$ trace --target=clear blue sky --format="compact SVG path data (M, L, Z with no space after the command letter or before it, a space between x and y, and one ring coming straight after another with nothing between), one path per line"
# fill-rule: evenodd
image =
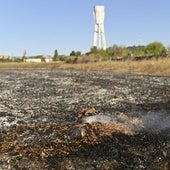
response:
M18 0L0 0L0 54L6 54L14 56L22 56L24 50L27 50L27 56L45 54L53 55L56 48L59 54L70 54L71 50L80 51L83 53L89 51L92 45L94 24L93 13L93 5L105 5L105 9L106 13L105 18L105 27L107 46L111 46L115 44L127 46L134 45L145 45L154 41L160 41L166 46L170 45L170 0L91 0Z

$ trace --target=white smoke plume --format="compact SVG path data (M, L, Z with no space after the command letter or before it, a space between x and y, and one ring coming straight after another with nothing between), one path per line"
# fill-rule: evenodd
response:
M153 112L148 112L148 113L141 117L141 119L145 128L144 129L145 131L152 132L157 132L166 130L170 128L170 114L166 113L168 112L162 111L157 112L155 111L151 111Z
M158 112L152 111L154 112L150 112L144 113L145 112L139 113L139 116L135 117L131 117L126 115L122 113L113 115L106 115L102 114L94 115L83 118L83 123L90 123L90 124L95 122L97 123L108 124L112 124L121 123L132 129L135 132L145 131L146 132L153 133L162 131L166 130L170 128L170 113L168 116L168 113L163 111Z

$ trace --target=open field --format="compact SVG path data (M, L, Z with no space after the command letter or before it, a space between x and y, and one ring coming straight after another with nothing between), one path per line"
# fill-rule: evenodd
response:
M166 76L170 76L170 56L169 58L165 58L156 60L157 59L138 61L118 61L120 62L112 61L90 62L86 63L67 64L62 62L46 63L0 63L0 68L47 68L69 68L83 70L99 70L115 72L128 73L144 74L155 75Z
M64 69L56 68L56 64L46 65L42 68L35 65L28 65L22 64L28 68L17 67L9 69L4 68L0 70L0 169L44 169L64 169L68 170L73 169L84 169L88 170L97 169L113 169L117 170L124 169L149 169L166 170L170 168L170 77L141 75L137 74L118 73L99 71Z
M170 58L163 58L165 59L161 59L155 60L157 59L138 61L117 61L108 61L94 62L86 63L71 64L67 64L61 65L61 67L66 68L84 69L95 70L100 70L116 72L127 73L147 74L154 75L170 76Z

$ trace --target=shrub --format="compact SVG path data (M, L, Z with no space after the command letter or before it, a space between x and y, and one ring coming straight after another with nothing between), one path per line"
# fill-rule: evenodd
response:
M149 44L146 46L146 48L145 53L149 56L153 56L154 54L155 57L159 57L167 55L166 54L166 49L162 43L160 42L153 42Z

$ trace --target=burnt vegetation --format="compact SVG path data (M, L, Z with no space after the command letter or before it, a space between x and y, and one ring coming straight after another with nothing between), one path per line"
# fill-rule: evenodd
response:
M5 69L1 70L0 94L0 116L1 120L0 127L0 169L88 169L161 169L170 169L170 114L169 110L170 92L170 81L169 77L148 76L131 74L125 74L95 71L80 71L60 69L44 69L13 69L9 70Z

